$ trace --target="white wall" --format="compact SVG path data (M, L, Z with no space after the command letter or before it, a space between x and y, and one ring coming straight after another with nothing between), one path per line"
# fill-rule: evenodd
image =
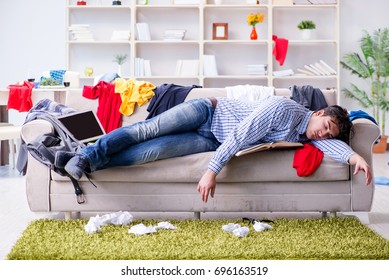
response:
M64 69L65 65L65 0L1 0L0 5L0 34L1 38L0 59L0 88L4 88L8 85L24 79L30 70L38 76L42 71L50 69ZM389 27L387 16L389 9L389 0L338 0L340 4L340 50L341 58L345 53L359 50L359 40L362 35L362 30L371 31L380 28ZM340 88L348 87L350 82L360 84L358 79L342 69L340 75ZM360 109L359 105L353 100L340 96L341 104L351 110Z
M8 85L24 79L30 69L38 76L42 71L52 69L62 69L66 66L65 59L65 0L4 0L0 2L0 34L1 38L0 59L0 88L4 88Z
M371 32L379 28L389 27L388 15L389 7L389 0L338 0L340 4L340 54L341 59L345 53L354 52L360 52L359 41L363 34L361 30L365 30ZM341 69L340 76L340 88L349 87L350 82L354 83L366 89L368 89L367 85L355 76L351 76L348 71ZM341 104L351 110L360 109L360 105L353 100L345 97L341 95Z

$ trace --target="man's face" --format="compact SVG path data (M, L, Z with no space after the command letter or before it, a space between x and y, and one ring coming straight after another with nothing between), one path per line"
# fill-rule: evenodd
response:
M328 116L324 116L324 110L320 110L320 111L315 112L312 116L309 122L306 133L307 138L313 140L320 140L332 138L336 138L339 134L339 130L338 126L335 122L332 117Z

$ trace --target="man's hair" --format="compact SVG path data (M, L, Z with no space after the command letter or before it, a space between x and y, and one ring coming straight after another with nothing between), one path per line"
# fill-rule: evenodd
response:
M352 123L350 120L348 112L346 109L340 106L336 105L332 105L325 108L324 109L324 116L329 116L333 118L337 125L339 129L339 135L335 138L345 142L348 144L349 142L350 134L352 131Z

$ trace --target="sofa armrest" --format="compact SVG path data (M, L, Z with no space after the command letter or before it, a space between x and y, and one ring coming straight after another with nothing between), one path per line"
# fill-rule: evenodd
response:
M50 187L50 179L51 181L50 169L46 166L38 161L29 154L28 155L28 161L26 175L26 190L27 198L30 210L38 212L41 211L50 211L49 197ZM29 143L37 137L45 133L53 132L54 130L53 126L49 122L42 120L35 120L22 125L21 136L25 143Z
M364 158L371 168L373 179L370 185L366 187L365 180L365 173L360 171L357 175L353 175L354 167L350 167L351 177L352 206L353 211L370 211L374 192L374 184L373 161L372 147L380 135L380 131L377 125L367 119L361 118L353 121L353 133L350 139L350 145L354 151Z

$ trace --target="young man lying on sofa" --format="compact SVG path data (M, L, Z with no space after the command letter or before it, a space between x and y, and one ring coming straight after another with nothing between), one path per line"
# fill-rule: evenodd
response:
M372 177L370 167L364 159L350 148L347 144L352 125L347 112L344 108L336 105L314 112L288 98L279 96L273 96L252 104L248 104L238 100L225 98L207 98L191 100L180 104L150 119L117 129L100 138L95 144L86 147L75 154L65 152L57 153L57 163L64 166L66 170L74 179L79 180L85 172L90 172L115 166L123 166L146 163L152 161L208 151L217 151L208 165L207 170L198 183L197 189L204 202L208 201L209 195L214 196L215 192L217 175L230 159L240 150L259 143L280 141L295 142L309 142L334 160L355 166L354 176L361 170L365 172L366 185L370 184Z

